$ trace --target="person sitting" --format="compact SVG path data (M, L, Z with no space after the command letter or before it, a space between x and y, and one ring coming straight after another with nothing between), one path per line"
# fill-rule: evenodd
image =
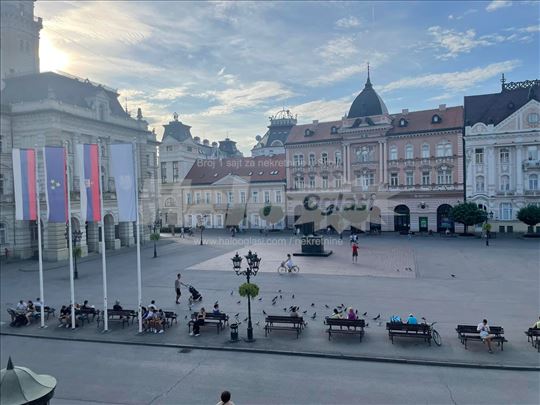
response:
M151 308L153 311L157 311L157 306L155 304L155 300L152 300L150 304L148 306L149 311Z
M22 300L20 300L16 307L16 310L22 313L25 313L27 308L27 304Z
M150 320L150 323L155 334L156 333L164 333L164 329L165 315L162 309L159 309L155 314L154 318Z
M148 331L153 332L156 330L153 326L153 321L156 316L156 313L153 308L149 306L149 307L146 313L143 317L143 322L145 329L150 330Z
M482 319L484 320L480 323L479 323L477 327L477 331L480 332L480 336L482 340L483 341L488 344L488 349L489 353L493 353L491 345L491 340L494 336L490 334L490 327L489 327L487 319Z
M357 320L357 316L356 316L355 312L352 307L350 307L347 314L347 319L350 320Z
M532 327L534 329L540 329L540 317L539 320L534 323Z
M27 304L27 306L25 315L28 322L27 321L27 326L29 326L32 320L38 313L37 313L34 305L30 299Z
M298 311L298 307L294 306L291 309L290 316L293 317L299 317L299 315L297 311Z
M334 308L333 311L333 313L330 318L333 319L342 319L343 317L341 313L342 312L339 312L337 308Z
M234 404L231 400L231 393L228 391L224 391L221 393L220 400L217 404L218 405L234 405Z
M91 309L95 307L88 304L88 300L84 300L83 305L79 308L86 309Z
M417 318L411 313L410 313L407 319L406 323L409 324L418 324Z
M60 311L59 321L60 321L59 327L63 327L70 328L72 319L71 314L72 305L67 306L63 305ZM79 326L76 323L75 327Z
M200 334L200 326L204 324L205 320L206 314L204 307L202 308L201 308L197 314L196 318L193 322L193 329L191 333L190 332L190 336L199 336Z
M122 306L120 305L120 301L118 300L116 300L114 305L113 306L113 310L116 311L120 311L122 310Z
M392 315L390 318L390 323L402 323L401 317L398 315Z
M45 305L44 302L39 298L41 297L37 297L34 305L37 307L42 307L42 305L45 309Z
M216 315L220 315L221 313L221 312L219 308L219 304L217 303L215 303L213 309L213 314Z

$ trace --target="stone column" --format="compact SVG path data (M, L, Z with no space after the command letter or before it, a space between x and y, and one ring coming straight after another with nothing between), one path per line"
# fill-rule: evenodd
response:
M86 244L87 242L88 251L91 252L98 252L99 250L99 230L98 223L96 222L89 222L87 227Z
M383 142L379 140L378 145L379 167L379 184L380 184L384 183L383 166L384 162L383 161L384 157L383 156Z
M43 254L45 260L51 261L55 261L64 260L69 258L69 250L67 246L67 242L65 237L66 227L64 223L48 223L47 232L47 243L45 246Z
M14 222L15 230L15 238L13 246L13 251L11 254L15 257L22 259L27 259L33 257L33 250L31 244L31 238L29 221L21 221L19 220Z
M523 195L524 191L523 178L523 146L519 144L516 148L515 162L516 182L516 195Z
M388 174L388 158L387 143L383 141L382 145L383 149L383 167L384 179L384 183L387 184L389 183Z
M486 147L487 157L487 164L486 168L487 176L487 181L486 190L490 198L495 195L497 187L496 186L496 179L495 177L497 168L495 161L495 154L493 146Z
M119 225L119 233L121 244L121 246L131 246L135 243L133 235L133 223L129 222L120 222Z

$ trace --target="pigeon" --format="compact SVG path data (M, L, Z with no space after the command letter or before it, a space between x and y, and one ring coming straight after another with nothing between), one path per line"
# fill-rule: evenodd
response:
M293 293L292 295L292 299L295 299L295 295Z
M367 311L363 313L363 316L367 316L368 312Z
M326 304L325 303L325 308L329 308L330 307Z
M282 292L281 288L279 291L278 289L278 293L281 293Z
M286 307L282 309L284 310L282 311L285 311L286 313L287 309Z
M256 326L259 326L260 322L258 320L256 323Z
M377 320L380 319L380 314L379 314L374 318L373 319L373 320Z
M275 305L277 303L274 301L272 301L272 305Z
M230 296L231 295L232 296L234 294L234 290L231 290Z
M313 319L315 319L317 314L316 315L316 311L311 317Z
M258 300L258 301L262 301L263 298L261 296Z
M316 305L313 303L312 302L311 307L314 307Z
M369 323L367 323L366 322L365 327L369 327Z
M280 293L279 297L281 300L283 298L281 294Z
M241 300L236 302L238 303L236 304L241 304Z
M396 269L397 272L399 272L399 269Z
M264 315L268 315L267 314L264 310L262 311Z
M301 313L305 314L307 313L307 310L306 310Z
M451 274L451 277L454 278L457 276L455 274Z
M239 316L239 313L237 313L233 316L236 318L240 317Z
M188 316L186 314L185 319L188 319Z
M243 322L247 322L248 318L246 317Z

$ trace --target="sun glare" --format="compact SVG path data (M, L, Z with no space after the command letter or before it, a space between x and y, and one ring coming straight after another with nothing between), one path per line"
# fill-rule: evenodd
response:
M40 63L40 72L53 71L62 71L67 69L69 65L69 59L68 54L56 48L48 37L45 31L42 31L40 38L40 47L39 51Z

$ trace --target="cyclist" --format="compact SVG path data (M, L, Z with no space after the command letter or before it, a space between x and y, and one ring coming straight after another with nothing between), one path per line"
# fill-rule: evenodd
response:
M292 261L291 255L289 254L287 254L287 260L285 261L285 265L286 265L289 272L291 272L292 267L293 269L294 263Z

